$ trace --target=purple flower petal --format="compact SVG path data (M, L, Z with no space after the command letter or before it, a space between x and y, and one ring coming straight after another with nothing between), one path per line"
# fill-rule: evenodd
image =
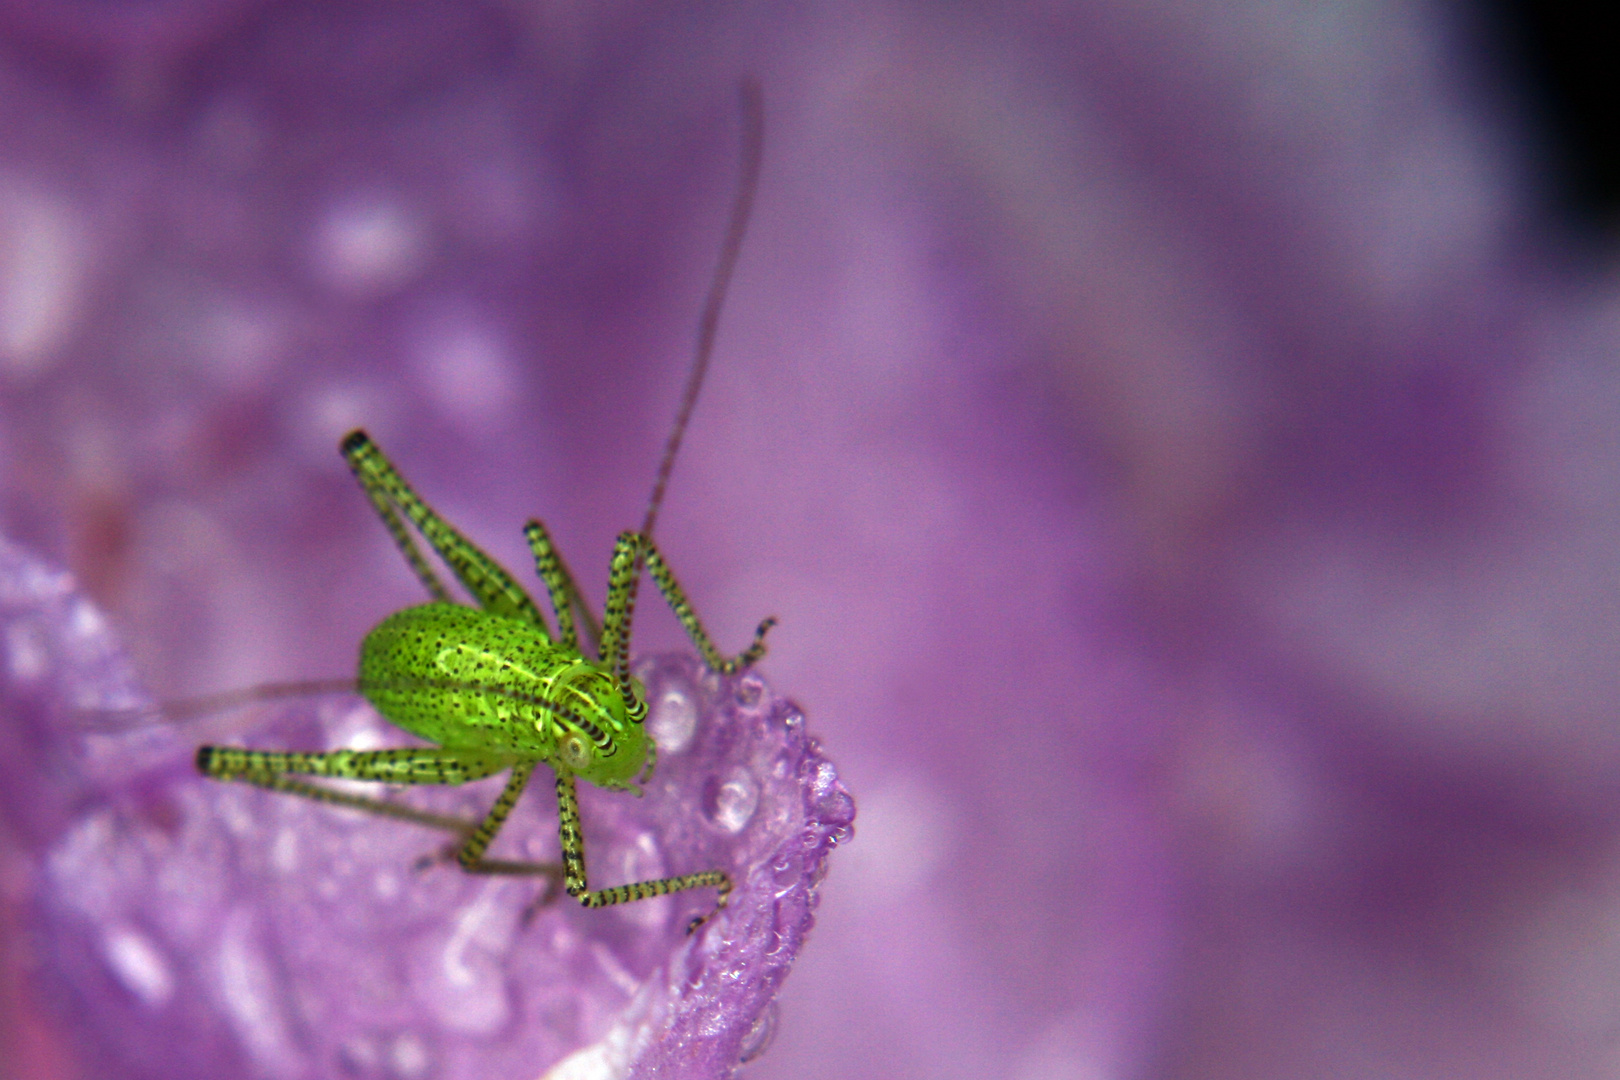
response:
M615 531L635 523L669 418L733 175L735 79L749 69L765 80L769 132L761 193L712 371L662 522L664 547L718 637L736 642L767 612L783 617L764 670L811 708L861 801L861 841L841 853L756 1075L903 1078L1466 1076L1476 1080L1612 1075L1617 1008L1616 701L1615 300L1606 268L1568 260L1540 216L1544 157L1493 82L1466 5L1360 4L482 4L451 0L112 5L0 0L0 513L6 536L72 571L128 645L144 684L171 698L274 679L342 675L364 629L419 594L331 452L344 427L364 423L447 515L512 566L526 559L516 522L541 512L591 591ZM123 983L73 1012L30 907L52 851L98 790L75 764L38 759L27 722L7 731L0 893L0 1008L32 1078L70 1075ZM120 938L110 951L149 995L163 987L139 941ZM648 604L637 644L650 655L681 640L674 622ZM320 738L313 702L284 715Z
M95 1017L78 1048L106 1076L352 1076L469 1078L518 1075L716 1077L762 1051L774 1018L774 997L810 928L829 849L850 836L854 805L792 704L774 696L756 675L719 679L685 656L641 663L661 760L643 798L588 789L581 794L588 863L597 884L723 867L738 884L727 908L692 937L683 933L691 915L706 913L713 897L697 891L591 912L563 897L524 919L542 884L532 879L469 877L452 865L412 866L446 841L432 832L242 786L205 782L192 768L194 733L158 724L111 731L140 708L127 663L100 614L59 574L10 546L0 548L0 631L8 645L7 714L30 722L10 727L33 747L30 763L76 771L85 790L44 858L36 897L39 958L73 1013ZM400 745L400 736L355 698L273 708L237 734L250 745L308 749ZM494 853L556 861L555 809L538 783L508 822ZM410 793L416 806L475 820L499 792L499 783Z

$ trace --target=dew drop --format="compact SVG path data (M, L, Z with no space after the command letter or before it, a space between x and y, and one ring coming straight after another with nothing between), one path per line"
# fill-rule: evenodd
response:
M734 768L724 780L713 778L705 785L704 800L705 811L710 820L729 833L738 833L746 826L757 808L759 795L758 786L750 775L740 768Z
M87 272L96 255L80 211L67 203L5 182L0 182L0 372L13 377L32 377L46 372L63 357L63 347L81 320Z
M591 1045L573 1053L556 1064L543 1076L541 1080L612 1080L625 1074L624 1064L605 1042Z
M314 250L316 271L327 283L347 294L365 297L383 295L411 281L425 263L429 241L426 221L402 201L379 195L352 197L331 207L319 228Z
M19 683L27 683L35 681L44 675L49 665L49 655L41 628L29 621L19 621L8 627L6 634L6 647L9 671L13 680Z
M391 1062L395 1074L403 1080L418 1080L428 1073L431 1062L428 1048L418 1036L409 1032L400 1034L394 1041L390 1053Z
M499 887L489 887L472 903L463 908L444 937L432 941L414 959L413 981L417 994L444 1028L466 1035L490 1036L507 1024L512 1008L511 992L502 965L512 929L509 913L498 903Z
M105 937L104 950L107 962L123 985L146 1005L153 1008L163 1005L172 996L174 981L169 963L163 953L147 936L127 927L118 927L108 931Z
M777 1028L778 1010L777 1003L773 1000L768 1003L741 1042L740 1048L739 1063L744 1064L757 1058L765 1052L773 1040Z
M618 880L638 881L660 878L668 872L656 839L651 832L642 831L606 860L611 872ZM613 909L618 918L633 925L649 930L667 925L672 901L667 895L624 904L616 905ZM627 993L634 992L633 981Z
M285 1015L283 987L257 936L252 910L239 907L226 916L217 957L217 976L226 1012L238 1036L257 1062L260 1071L274 1075L296 1075L302 1068Z
M365 1034L358 1034L344 1041L338 1049L338 1057L343 1072L353 1075L362 1075L376 1072L379 1056L375 1039Z
M740 677L737 682L735 692L738 703L745 709L752 710L758 707L762 701L766 699L766 690L763 682L757 675L747 674Z
M87 600L79 599L73 603L69 620L69 631L72 636L81 639L88 639L100 635L104 630L106 625L105 620L96 607Z
M779 899L786 896L801 885L802 871L798 861L790 858L783 858L776 862L772 868L774 895Z
M270 851L270 863L273 868L284 875L290 875L297 870L299 862L299 845L297 832L288 826L283 826L278 832Z
M488 327L472 316L456 315L435 322L421 329L415 366L423 388L445 416L472 430L484 430L507 415L518 393L519 375L509 350Z
M396 874L386 871L378 871L373 878L373 891L375 896L382 900L391 900L398 896L401 890L401 882Z
M696 728L698 716L697 704L689 693L679 688L669 687L654 699L646 725L661 754L673 754L685 749L691 742Z

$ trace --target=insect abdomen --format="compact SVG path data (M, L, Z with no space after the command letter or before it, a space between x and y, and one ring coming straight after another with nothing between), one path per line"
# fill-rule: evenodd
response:
M390 721L419 736L449 748L498 748L521 757L547 757L554 748L554 736L543 701L557 672L578 658L554 645L528 622L454 604L432 603L399 611L374 628L362 642L359 669L360 692Z

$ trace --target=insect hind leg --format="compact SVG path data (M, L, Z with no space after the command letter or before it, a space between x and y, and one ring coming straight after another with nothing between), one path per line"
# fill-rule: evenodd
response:
M243 774L235 776L218 778L244 782L268 790L297 796L321 803L353 809L396 820L469 836L477 826L476 822L427 812L389 801L351 794L273 774Z
M502 767L497 759L426 748L358 752L296 753L251 750L206 745L199 748L195 760L200 773L212 779L247 783L264 789L464 835L472 835L478 823L423 811L394 802L345 792L291 778L298 774L322 777L405 784L457 784L490 775Z
M484 610L537 624L545 631L546 625L532 599L502 566L453 527L418 496L397 469L363 430L355 430L345 437L339 449L411 567L435 599L446 602L451 599L401 521L400 513L416 528Z
M501 796L481 822L434 814L397 803L348 793L291 778L294 774L403 784L457 784L494 775L508 764L497 757L428 747L373 751L337 751L322 753L295 753L247 750L233 747L202 746L195 759L200 773L217 780L242 782L273 791L454 833L461 838L437 858L430 856L418 866L453 857L465 872L486 875L541 876L548 878L547 888L525 913L525 919L554 898L562 878L562 867L555 863L484 859L483 855L514 806L533 770L533 762L518 762Z

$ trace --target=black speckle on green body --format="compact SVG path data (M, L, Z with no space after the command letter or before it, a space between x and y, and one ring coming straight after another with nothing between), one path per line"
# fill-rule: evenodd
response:
M370 501L434 601L394 613L369 633L361 645L357 688L385 718L435 746L366 751L284 752L225 747L200 747L196 763L202 774L458 833L455 859L468 873L547 875L586 907L599 907L700 887L715 887L722 908L733 885L725 871L713 870L595 890L588 889L576 793L577 778L611 789L633 789L637 774L651 775L657 749L642 726L647 710L644 687L627 671L636 576L644 559L660 591L710 666L723 674L743 669L764 654L764 635L774 620L762 621L748 650L730 659L717 651L662 557L647 536L626 531L615 544L597 660L581 654L568 608L583 604L542 523L530 522L525 532L560 627L554 639L539 609L507 570L449 525L419 497L371 440L358 431L344 440L342 448ZM302 775L401 784L461 784L510 770L507 785L481 822L464 822L294 779ZM523 792L537 764L544 762L556 774L562 865L487 858L485 853ZM476 607L449 602L450 593L417 547L406 523L420 534L476 601Z
M587 740L592 751L590 762L571 771L602 787L624 787L640 772L647 758L647 739L642 725L631 723L612 678L577 652L554 644L532 623L454 604L432 603L396 612L367 635L360 650L359 689L387 719L410 732L446 748L494 752L511 758L560 762L560 744L572 734Z

